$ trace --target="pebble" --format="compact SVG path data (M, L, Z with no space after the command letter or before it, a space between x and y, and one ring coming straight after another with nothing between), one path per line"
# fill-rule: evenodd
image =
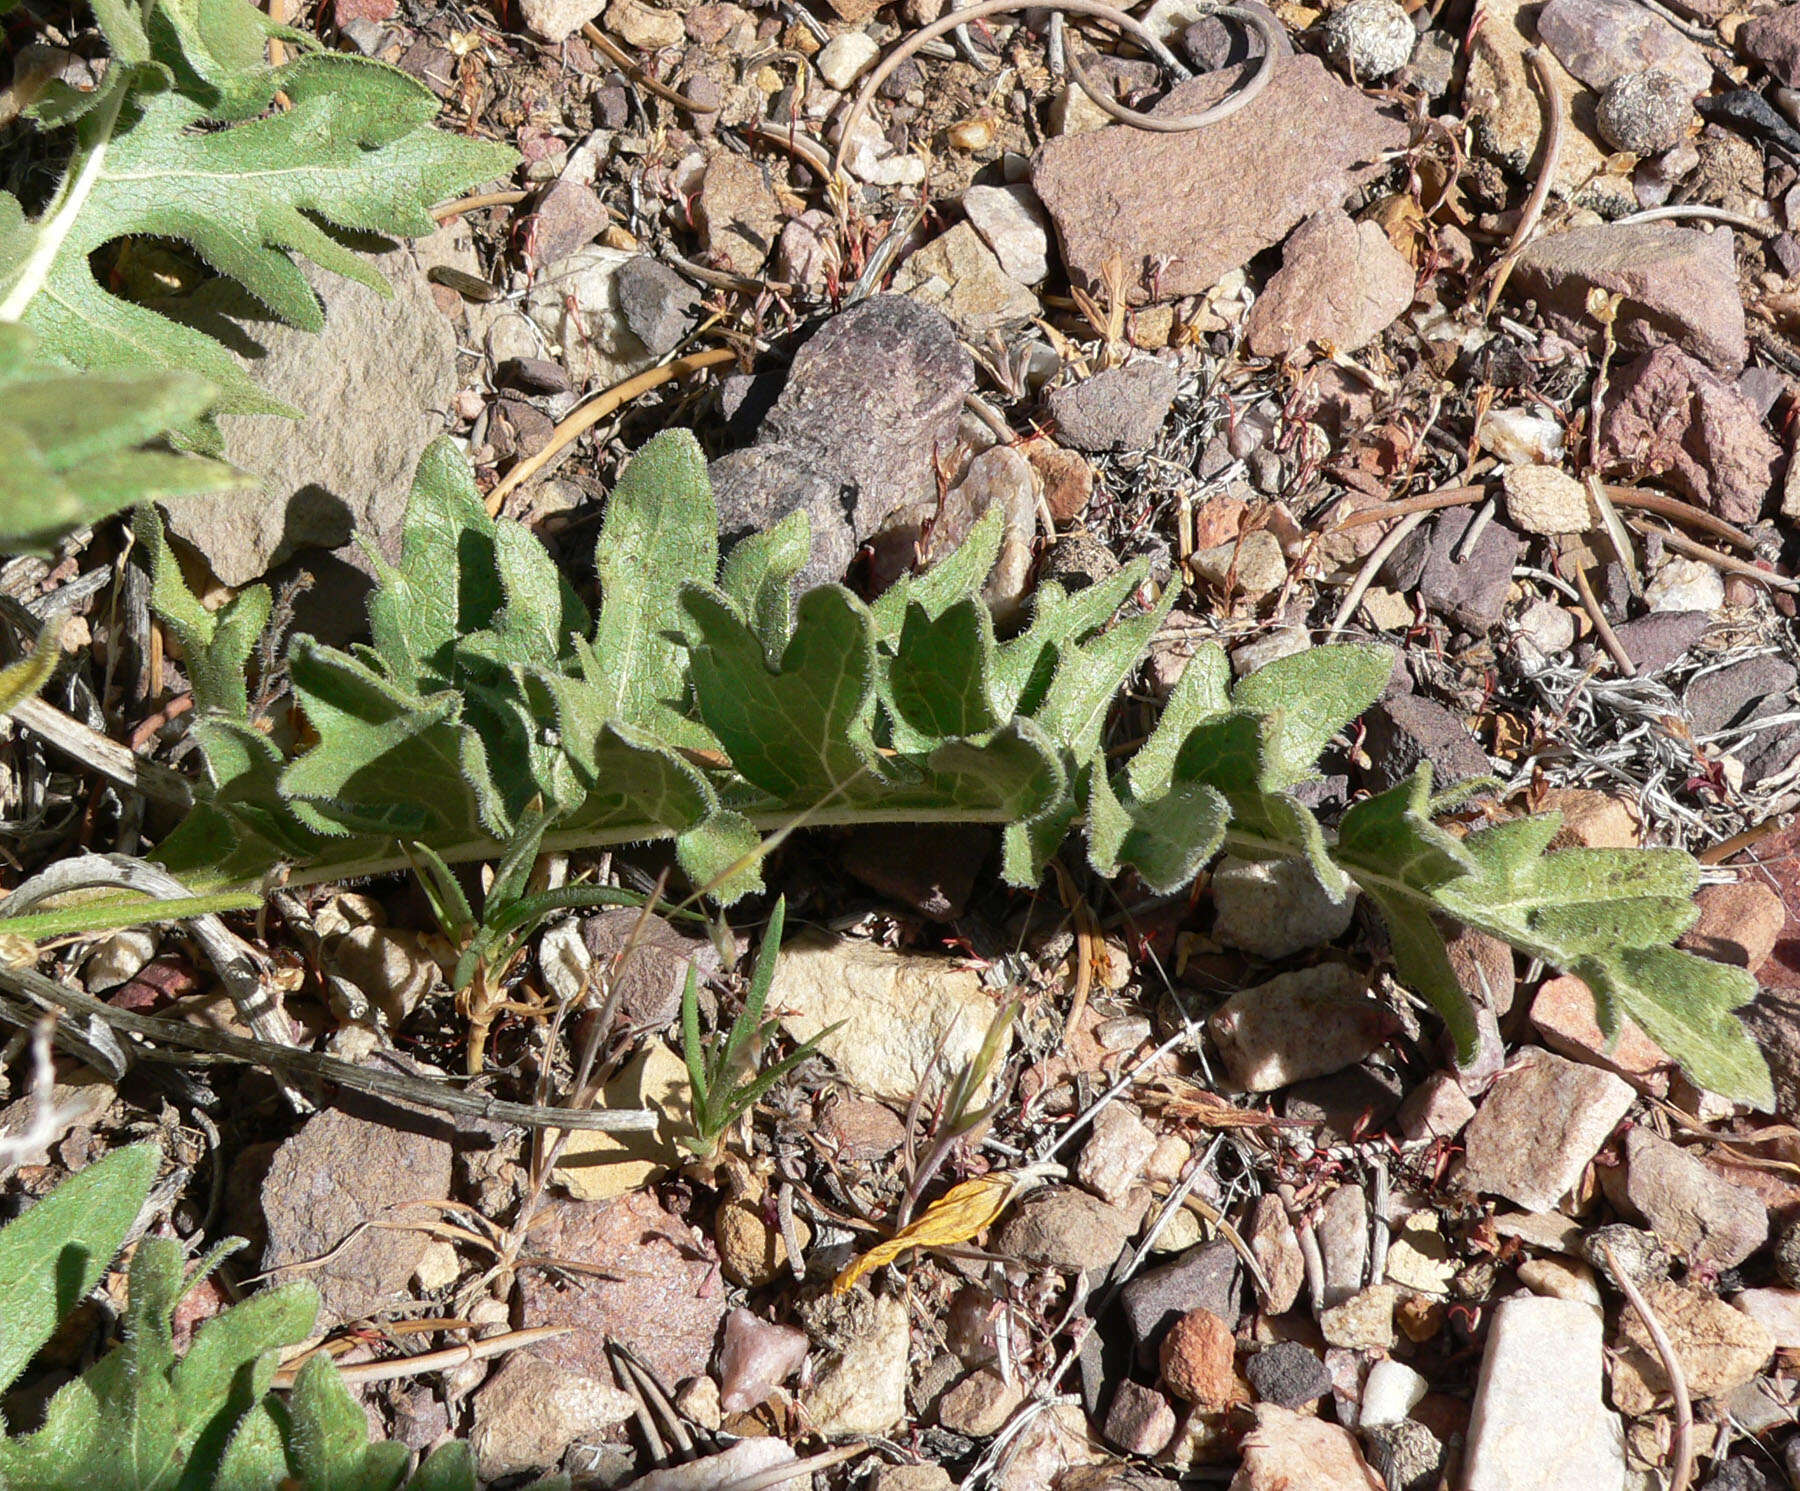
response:
M1135 1185L1142 1184L1149 1161L1156 1152L1158 1141L1155 1131L1130 1107L1117 1101L1102 1109L1094 1120L1089 1139L1083 1147L1076 1169L1076 1180L1107 1203L1123 1201Z
M645 51L652 51L681 46L686 38L686 29L681 14L636 0L612 0L606 11L606 28L631 47Z
M1768 1238L1767 1210L1756 1193L1721 1177L1695 1156L1640 1126L1627 1133L1624 1150L1626 1164L1624 1197L1664 1242L1695 1260L1721 1269L1735 1266L1756 1251Z
M614 1134L598 1131L569 1132L552 1173L555 1180L577 1201L607 1201L663 1178L678 1154L677 1135L691 1132L691 1091L685 1062L661 1040L652 1038L604 1089L600 1106L616 1108L650 1108L659 1115L656 1129L647 1132Z
M1317 1354L1297 1341L1282 1341L1268 1346L1248 1358L1244 1371L1260 1400L1285 1408L1298 1409L1325 1396L1333 1389L1331 1376Z
M1445 1447L1428 1426L1415 1420L1402 1419L1397 1422L1363 1430L1363 1442L1371 1465L1382 1478L1387 1491L1437 1491L1446 1456Z
M1675 664L1700 642L1715 619L1712 612L1688 611L1684 612L1653 612L1616 625L1615 635L1640 676L1655 677ZM1591 646L1578 660L1586 663L1599 649Z
M984 1439L998 1433L1024 1399L1024 1387L1015 1379L1010 1381L997 1368L983 1367L972 1372L948 1391L939 1401L937 1413L939 1424L946 1430L973 1439Z
M1367 1466L1354 1437L1345 1429L1312 1416L1295 1413L1272 1403L1256 1407L1254 1426L1242 1443L1243 1467L1232 1483L1232 1491L1382 1491L1382 1483Z
M558 1466L569 1447L581 1440L596 1438L630 1419L636 1408L633 1398L610 1383L571 1372L529 1354L513 1354L474 1395L470 1446L475 1458L477 1474L483 1482Z
M1682 138L1693 115L1692 97L1672 75L1657 68L1620 74L1607 85L1599 100L1595 117L1596 126L1603 139L1615 149L1642 156L1656 155L1672 147Z
M1173 404L1178 376L1172 364L1156 358L1144 358L1051 391L1046 402L1062 443L1084 452L1139 451L1153 448L1158 433Z
M884 1435L905 1419L911 1337L907 1306L898 1296L875 1297L859 1290L841 1298L829 1296L820 1302L819 1317L829 1318L829 1326L813 1330L820 1344L836 1354L820 1371L804 1402L814 1430L823 1437Z
M1594 995L1585 982L1569 974L1546 980L1532 1003L1531 1020L1545 1044L1564 1057L1666 1090L1670 1057L1627 1016L1620 1015L1620 1028L1616 1039L1609 1038L1600 1028Z
M1223 1240L1193 1247L1176 1259L1140 1273L1120 1293L1126 1328L1137 1349L1138 1360L1151 1363L1165 1334L1181 1316L1194 1309L1205 1309L1235 1330L1241 1315L1243 1282L1240 1263L1231 1245Z
M1430 1389L1428 1381L1412 1368L1397 1360L1385 1359L1373 1364L1366 1379L1356 1425L1362 1429L1378 1428L1401 1421L1422 1401Z
M1388 1281L1422 1296L1441 1296L1447 1293L1459 1268L1442 1233L1437 1215L1429 1210L1412 1214L1396 1232L1387 1251L1385 1274Z
M1516 408L1492 409L1482 422L1478 434L1478 442L1481 449L1510 465L1537 465L1552 466L1563 458L1566 448L1563 428L1557 421Z
M1328 13L1323 28L1323 44L1326 55L1346 71L1353 83L1366 83L1382 80L1408 64L1419 37L1409 13L1395 0L1351 0Z
M1396 1122L1403 1136L1411 1141L1450 1139L1460 1133L1475 1116L1476 1108L1452 1073L1440 1071L1433 1073L1409 1093L1396 1116Z
M963 194L962 207L969 221L991 249L1006 274L1026 287L1040 283L1049 273L1049 221L1030 185L1018 183L1003 187L971 186Z
M1335 963L1292 971L1233 995L1207 1022L1233 1085L1246 1092L1269 1092L1302 1080L1340 1071L1359 1062L1380 1046L1392 1031L1391 1017L1378 1002L1367 997L1365 980L1352 969Z
M1582 1303L1534 1297L1513 1297L1496 1307L1488 1332L1468 1431L1463 1484L1467 1491L1620 1491L1624 1483L1624 1447L1618 1419L1602 1403L1603 1321L1599 1313Z
M1522 650L1527 647L1532 648L1537 661L1559 657L1573 648L1576 638L1576 625L1573 617L1566 607L1546 599L1536 599L1527 603L1517 618L1517 641L1523 657L1532 658Z
M1800 15L1790 7L1783 7L1752 20L1738 31L1737 44L1746 54L1767 68L1780 83L1790 89L1800 87Z
M906 1104L941 1064L952 1070L977 1057L994 1015L994 1002L977 973L948 958L899 953L879 945L812 931L790 941L783 952L770 993L770 1008L781 1010L781 1027L795 1042L821 1037L820 1049L851 1085L867 1095ZM991 1076L974 1098L979 1104L992 1083ZM1012 1037L1002 1037L1000 1065Z
M1683 36L1659 16L1626 0L1550 0L1538 17L1538 31L1544 43L1569 72L1593 89L1603 89L1622 74L1654 68L1668 73L1690 99L1712 86L1712 67L1697 44Z
M1027 445L1025 455L1042 484L1046 505L1058 525L1075 521L1085 513L1093 494L1095 477L1092 465L1080 454L1057 446L1046 440L1036 440Z
M613 384L645 369L655 358L628 327L618 303L617 276L634 255L594 244L574 250L537 278L525 301L526 314L550 342L561 349L560 357L572 380L579 386ZM523 344L534 350L539 344L534 339ZM501 319L495 329L508 324Z
M1289 857L1268 861L1247 861L1226 855L1211 876L1215 913L1213 936L1220 943L1272 960L1334 941L1348 929L1354 913L1355 891L1336 903L1306 861Z
M1416 590L1431 610L1473 633L1482 634L1502 620L1513 583L1512 572L1523 556L1524 542L1504 524L1490 521L1466 556L1459 558L1463 536L1474 517L1472 509L1452 509L1402 543L1379 572L1384 582L1404 592Z
M650 351L661 357L674 350L691 328L701 300L698 291L673 270L648 255L639 255L629 260L618 271L617 290L620 307L628 327Z
M1265 529L1256 529L1242 538L1197 551L1189 557L1189 566L1198 577L1222 589L1228 586L1255 602L1280 588L1288 578L1288 563L1277 535Z
M987 1482L990 1491L1039 1491L1057 1484L1073 1484L1076 1477L1064 1475L1076 1468L1101 1462L1108 1458L1092 1437L1086 1414L1079 1404L1061 1404L1032 1418L1014 1440Z
M1757 972L1769 961L1783 932L1788 913L1781 895L1771 886L1757 879L1703 886L1695 898L1701 916L1683 936L1677 945L1713 959Z
M741 276L754 277L760 273L781 231L784 219L778 201L758 162L723 150L709 161L694 211L706 255L724 269Z
M1491 774L1492 767L1486 754L1460 718L1435 700L1417 694L1398 694L1378 702L1366 715L1364 749L1371 763L1366 775L1372 791L1384 791L1409 778L1423 763L1431 766L1433 788L1440 791L1459 783Z
M1645 588L1645 600L1652 612L1713 612L1724 606L1724 579L1717 568L1702 561L1672 557L1665 561Z
M996 256L970 222L961 222L913 253L903 264L893 280L893 290L940 311L968 335L978 338L1003 329L1017 327L1039 313L1039 302L1025 286L1007 274Z
M1369 1246L1369 1221L1366 1192L1362 1186L1352 1184L1337 1187L1327 1196L1315 1228L1323 1269L1323 1296L1316 1304L1328 1308L1348 1300L1361 1289L1367 1267Z
M1767 1329L1758 1321L1709 1292L1664 1281L1652 1281L1642 1286L1646 1301L1666 1333L1695 1400L1719 1397L1752 1380L1768 1363L1776 1347ZM1647 1413L1667 1396L1668 1386L1661 1360L1637 1312L1627 1310L1620 1319L1611 1387L1614 1404L1628 1416Z
M1296 1232L1283 1202L1271 1193L1259 1198L1252 1211L1246 1240L1269 1285L1268 1309L1270 1314L1279 1315L1292 1308L1304 1282L1304 1258Z
M1784 1223L1779 1230L1773 1250L1773 1257L1777 1277L1789 1288L1800 1289L1800 1218L1795 1218Z
M804 1362L811 1343L805 1332L795 1327L768 1321L743 1307L735 1307L726 1315L718 1363L720 1406L725 1413L745 1413L767 1400Z
M883 1466L876 1470L870 1491L955 1491L955 1483L943 1468L934 1464Z
M527 29L548 42L559 43L577 31L583 24L596 19L604 8L606 0L521 0L520 15Z
M825 44L813 58L814 65L827 85L840 92L846 91L873 63L881 51L876 43L863 32L853 30L840 34Z
M1001 1225L992 1245L996 1254L1037 1266L1083 1270L1095 1277L1113 1265L1139 1223L1141 1208L1113 1206L1083 1192L1065 1186L1044 1189L1020 1202Z
M1800 1348L1800 1290L1769 1288L1745 1290L1731 1298L1732 1305L1760 1322L1769 1333L1777 1349L1788 1350Z
M1574 477L1556 467L1535 465L1516 465L1508 468L1503 478L1509 520L1515 528L1533 534L1558 535L1584 532L1593 525L1590 496L1585 486Z
M1412 264L1396 249L1378 222L1356 222L1334 204L1297 227L1284 245L1282 266L1265 284L1245 323L1245 337L1254 354L1269 357L1309 355L1314 344L1328 344L1349 353L1372 342L1413 304L1416 277ZM1416 32L1395 0L1355 0L1330 14L1325 30L1329 48L1332 25L1341 18L1377 11L1397 13L1409 45Z
M1530 1211L1549 1211L1580 1179L1583 1171L1635 1100L1635 1089L1615 1075L1541 1050L1529 1050L1493 1084L1466 1132L1465 1185L1476 1192L1504 1196Z
M1232 1329L1213 1312L1200 1308L1183 1313L1165 1335L1159 1348L1159 1365L1164 1384L1177 1398L1215 1412L1242 1398L1234 1368L1236 1344Z
M722 1203L714 1218L714 1237L719 1254L721 1270L730 1281L746 1288L758 1288L775 1280L788 1266L788 1249L781 1230L766 1213L762 1203L739 1197ZM810 1226L796 1217L797 1240L803 1249L810 1240Z
M1346 1349L1387 1351L1392 1348L1396 1340L1394 1314L1399 1295L1394 1285L1382 1283L1373 1285L1339 1304L1320 1312L1319 1322L1321 1333L1328 1344Z
M1173 1407L1161 1392L1127 1379L1119 1387L1107 1412L1103 1432L1108 1442L1124 1453L1149 1458L1155 1457L1168 1447L1176 1432L1177 1420Z
M1597 1310L1602 1307L1603 1302L1595 1272L1584 1263L1561 1257L1545 1257L1524 1260L1516 1270L1520 1282L1535 1295L1585 1304Z

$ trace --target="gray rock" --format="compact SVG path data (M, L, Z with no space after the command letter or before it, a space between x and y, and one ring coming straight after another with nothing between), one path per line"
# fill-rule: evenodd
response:
M1505 1196L1533 1213L1550 1210L1570 1190L1635 1099L1635 1089L1614 1074L1567 1060L1542 1049L1531 1049L1495 1081L1466 1132L1466 1165L1462 1183L1475 1192Z
M1678 143L1693 115L1692 97L1674 77L1659 69L1621 74L1608 84L1596 109L1596 125L1603 138L1616 149L1639 155L1655 155Z
M1347 930L1354 914L1355 892L1335 902L1308 863L1296 857L1267 861L1246 861L1227 856L1214 872L1212 882L1215 910L1213 936L1217 941L1267 959L1277 959L1333 941Z
M1316 1302L1321 1309L1332 1308L1355 1296L1362 1290L1368 1262L1370 1235L1367 1196L1363 1187L1354 1184L1337 1187L1326 1199L1315 1228L1323 1267L1322 1298Z
M1088 452L1149 450L1172 406L1178 382L1174 366L1157 359L1143 359L1052 391L1048 399L1049 411L1058 424L1061 443Z
M1120 1385L1108 1410L1103 1431L1106 1439L1122 1452L1148 1458L1158 1455L1173 1439L1177 1425L1175 1412L1166 1396L1152 1388L1127 1380Z
M1395 0L1352 0L1328 13L1323 28L1324 53L1346 71L1353 82L1366 83L1384 79L1408 64L1419 36L1407 11Z
M1129 1333L1137 1348L1140 1362L1154 1362L1156 1350L1164 1333L1181 1316L1196 1308L1205 1308L1235 1329L1242 1313L1242 1277L1240 1261L1230 1244L1222 1241L1191 1248L1176 1260L1138 1274L1121 1291L1121 1304Z
M651 352L661 357L674 349L688 332L700 303L699 293L678 274L649 255L640 255L627 262L619 271L617 285L619 303L628 327Z
M448 1125L372 1104L367 1117L338 1107L315 1115L278 1147L261 1188L261 1204L268 1231L262 1267L285 1282L288 1270L307 1265L302 1275L321 1291L321 1327L328 1328L379 1310L401 1297L432 1239L422 1231L367 1226L388 1219L392 1202L399 1197L420 1201L445 1200L450 1196L452 1156Z
M1594 89L1604 89L1619 75L1655 68L1668 72L1691 98L1711 87L1713 68L1697 44L1683 36L1659 16L1626 0L1550 0L1538 17L1539 36L1568 71Z
M720 954L709 938L688 936L664 918L624 909L599 912L582 920L580 938L589 959L611 971L612 987L620 996L620 1014L636 1029L658 1029L672 1021L679 1010L682 991L690 965L705 979L721 970ZM571 988L566 996L573 999L577 990Z
M630 1418L635 1410L634 1399L616 1387L523 1354L511 1357L474 1395L471 1440L478 1477L485 1482L523 1473L556 1468L572 1444L599 1436Z
M223 416L224 458L260 479L265 497L239 491L175 498L166 502L171 532L200 552L221 584L241 588L301 549L332 549L348 564L367 573L369 562L351 536L373 544L390 563L398 560L399 527L419 455L444 428L443 412L457 393L455 330L437 307L424 271L436 264L475 269L467 228L448 228L371 261L394 288L390 298L303 261L301 268L325 307L325 328L317 335L268 320L247 319L231 326L231 345L256 349L240 360L266 393L304 411L298 422L274 416ZM232 295L224 309L229 316L256 314L243 298Z
M1784 1223L1778 1234L1773 1251L1774 1261L1777 1274L1783 1284L1790 1288L1800 1289L1800 1217Z
M578 181L562 179L552 184L540 197L530 218L530 256L537 264L555 264L576 250L593 242L609 223L611 217L592 188Z
M1421 764L1430 763L1435 791L1493 772L1488 757L1461 721L1443 705L1419 695L1399 695L1378 702L1366 715L1367 737L1363 746L1372 763L1367 774L1372 790L1384 791L1409 777Z
M1059 538L1046 554L1040 566L1039 584L1055 580L1070 595L1115 575L1121 566L1110 548L1083 528Z
M1001 1226L993 1244L995 1253L1033 1265L1083 1270L1096 1278L1115 1262L1138 1225L1141 1208L1111 1205L1074 1188L1055 1187L1026 1198L1014 1208Z
M1660 1239L1699 1262L1722 1268L1734 1267L1755 1252L1768 1237L1768 1214L1757 1194L1720 1176L1690 1154L1642 1127L1630 1129L1625 1142L1626 1172L1624 1194L1631 1208L1647 1221Z
M795 356L782 391L760 426L757 444L712 463L711 472L726 538L764 530L799 507L807 511L813 526L814 558L799 578L803 586L839 579L862 541L874 534L891 513L911 502L935 498L938 464L955 444L963 400L974 388L973 364L945 317L902 296L873 296L830 320Z
M1695 735L1707 736L1776 712L1785 712L1790 706L1788 698L1800 676L1794 664L1774 655L1753 657L1699 674L1689 682L1682 700Z
M1365 1452L1371 1466L1382 1479L1388 1491L1435 1491L1446 1459L1445 1447L1425 1424L1411 1419L1403 1420L1364 1430L1362 1435Z
M1727 1461L1704 1484L1703 1491L1782 1491L1776 1481L1766 1472L1752 1461L1740 1458Z
M971 186L964 193L962 204L969 220L993 252L1003 271L1013 280L1027 286L1041 282L1049 272L1049 222L1042 205L1027 183L1019 183L1005 187Z
M1384 582L1403 592L1417 590L1429 608L1473 633L1481 634L1503 618L1513 570L1523 554L1523 540L1499 522L1489 522L1467 558L1456 559L1461 540L1474 516L1471 510L1455 508L1407 539L1381 569Z
M1244 1370L1260 1400L1286 1408L1297 1409L1326 1395L1332 1390L1331 1376L1324 1364L1314 1352L1298 1342L1287 1341L1274 1343L1249 1358Z

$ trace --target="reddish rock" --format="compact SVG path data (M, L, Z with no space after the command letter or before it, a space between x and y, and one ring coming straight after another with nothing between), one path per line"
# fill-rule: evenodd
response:
M332 9L333 22L339 29L356 20L380 23L393 19L398 9L397 0L333 0Z
M1141 1384L1128 1380L1120 1385L1106 1416L1104 1431L1106 1439L1124 1453L1150 1458L1161 1452L1174 1436L1177 1423L1173 1408L1162 1394Z
M553 184L539 199L534 212L528 220L530 254L537 264L554 264L575 250L593 242L610 221L609 213L592 188L574 181L560 180Z
M1624 296L1615 327L1617 345L1628 352L1643 352L1673 343L1724 371L1735 372L1747 360L1748 343L1731 236L1658 222L1642 224L1598 224L1536 239L1519 257L1509 289L1518 298L1535 300L1564 335L1598 345L1601 331L1587 308L1588 293L1595 288Z
M1159 1353L1163 1382L1177 1397L1205 1408L1220 1409L1244 1397L1234 1369L1236 1343L1232 1331L1218 1315L1199 1307L1181 1316L1163 1339Z
M1570 1059L1617 1073L1663 1093L1667 1091L1670 1057L1627 1016L1620 1015L1620 1028L1616 1041L1609 1041L1599 1026L1594 996L1586 983L1570 974L1547 979L1532 1004L1531 1019L1547 1046Z
M1769 960L1786 922L1786 909L1779 894L1762 881L1748 880L1702 887L1696 898L1701 914L1695 925L1680 939L1680 946L1718 961L1734 964L1755 973Z
M652 1195L641 1190L606 1203L547 1202L529 1233L530 1255L592 1262L598 1271L590 1274L532 1268L521 1270L519 1292L523 1326L569 1327L571 1333L525 1349L574 1372L612 1380L604 1346L608 1336L629 1345L663 1381L672 1383L706 1372L728 1303L709 1248L693 1230L662 1208Z
M1094 469L1082 455L1045 441L1032 441L1023 452L1042 484L1046 503L1053 519L1059 524L1069 523L1083 515L1093 494Z
M1663 481L1729 521L1745 525L1756 521L1774 490L1779 449L1750 404L1734 386L1678 350L1664 346L1616 373L1602 416L1599 458L1605 468Z
M1257 356L1276 357L1306 351L1315 343L1327 343L1344 352L1354 352L1372 341L1411 306L1414 288L1414 270L1375 222L1356 222L1335 205L1308 219L1286 240L1282 267L1268 282L1247 319L1246 338Z
M1738 44L1741 50L1768 69L1782 85L1792 88L1800 86L1800 8L1785 5L1746 24L1738 33Z
M1351 189L1380 173L1379 155L1405 145L1407 130L1359 92L1334 78L1315 56L1282 57L1269 84L1251 105L1198 133L1155 134L1120 125L1048 141L1034 160L1032 182L1054 222L1072 280L1096 286L1109 256L1122 256L1131 294L1167 300L1207 290L1228 272L1279 241L1304 218L1340 203ZM1226 70L1193 79L1175 88L1152 112L1185 115L1212 106L1234 85L1238 73Z
M1712 67L1699 46L1653 12L1628 0L1549 0L1538 17L1539 36L1569 72L1598 91L1621 75L1655 68L1677 79L1690 97L1706 91L1712 81Z

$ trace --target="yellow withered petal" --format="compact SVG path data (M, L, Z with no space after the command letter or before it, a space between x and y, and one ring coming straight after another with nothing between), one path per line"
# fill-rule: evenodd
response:
M993 1223L1016 1196L1036 1183L1038 1177L1023 1177L1015 1172L999 1172L960 1183L893 1236L849 1263L832 1284L834 1295L847 1292L867 1273L890 1262L910 1248L952 1245L968 1241Z

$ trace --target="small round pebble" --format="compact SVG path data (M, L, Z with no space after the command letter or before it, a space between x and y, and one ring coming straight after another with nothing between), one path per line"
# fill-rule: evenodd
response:
M1406 10L1395 0L1353 0L1330 13L1323 27L1325 53L1359 83L1387 78L1409 62L1419 35Z
M1654 155L1675 146L1682 137L1692 116L1692 102L1683 85L1668 73L1655 69L1619 75L1604 89L1596 109L1596 122L1599 133L1612 148L1642 156Z
M862 32L851 31L836 37L825 45L813 60L826 85L843 92L873 63L880 50L876 43Z
M1324 1396L1332 1390L1332 1379L1324 1364L1314 1352L1299 1342L1278 1342L1263 1349L1247 1360L1245 1372L1260 1400L1288 1409L1297 1409Z
M1514 527L1528 533L1547 535L1578 533L1586 530L1591 524L1589 493L1581 482L1554 466L1527 464L1510 466L1503 479L1508 516Z

